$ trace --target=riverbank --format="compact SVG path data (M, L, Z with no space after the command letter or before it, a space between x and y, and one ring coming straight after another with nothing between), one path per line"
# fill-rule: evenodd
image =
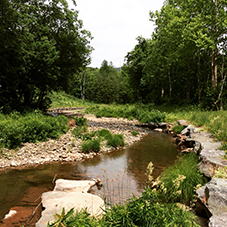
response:
M91 158L98 155L102 153L106 153L114 151L116 149L112 147L107 147L104 142L101 148L98 153L92 152L88 154L81 152L81 146L82 140L76 138L72 133L73 127L71 127L67 133L63 135L58 139L49 139L45 142L29 143L24 143L22 146L15 150L12 150L4 148L1 155L0 160L0 171L10 168L26 168L29 166L39 165L44 164L56 162L76 162ZM97 118L91 114L87 114L83 116L88 119L88 132L95 131L105 128L109 130L112 134L120 134L124 135L126 146L128 146L141 139L148 132L144 129L135 126L139 122L136 120L129 120L121 118ZM70 116L76 115L78 112L69 111L68 112L64 112L64 114L70 114ZM132 135L131 131L137 131L138 135L134 136Z

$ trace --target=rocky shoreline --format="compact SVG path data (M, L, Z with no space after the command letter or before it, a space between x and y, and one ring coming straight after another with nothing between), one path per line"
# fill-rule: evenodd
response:
M206 176L211 180L208 184L203 186L200 191L197 190L198 197L197 206L197 210L198 214L205 211L206 215L210 220L209 227L220 226L224 223L226 223L227 201L227 189L226 180L219 185L219 179L213 178L215 170L219 167L227 166L226 159L222 158L226 152L218 150L220 143L215 141L214 140L209 133L200 130L202 129L186 124L181 136L179 135L175 135L175 141L183 152L195 152L201 161L198 167L203 173ZM3 171L9 168L26 168L30 166L56 162L76 162L94 157L103 153L108 153L117 149L108 147L103 144L99 153L81 153L80 145L82 141L79 139L75 139L72 133L73 126L68 132L56 140L51 139L45 142L39 142L35 144L30 143L26 143L16 151L4 149L2 156L0 159L0 171ZM130 145L139 140L148 133L147 128L153 129L157 128L157 131L165 131L174 134L169 128L170 124L139 124L137 120L132 121L121 118L97 118L92 115L85 115L88 121L88 132L95 131L105 128L114 134L123 134L125 139L126 145ZM221 212L215 213L220 204L224 204L221 209ZM130 132L135 131L139 132L138 136L133 136ZM219 193L219 188L224 193ZM183 124L179 120L178 124ZM216 207L215 210L211 208ZM217 197L219 194L222 196ZM207 215L207 209L209 214Z
M26 168L29 166L39 165L44 164L56 162L76 162L87 159L92 158L103 153L108 153L117 149L105 146L103 142L100 152L96 153L93 152L88 154L82 153L80 148L82 143L81 139L76 139L74 135L71 133L74 128L75 127L71 127L67 133L63 135L61 135L59 139L49 139L45 142L29 143L24 143L21 147L16 150L4 149L0 158L0 171L10 168ZM146 129L136 127L139 121L135 120L131 121L126 119L120 118L97 118L93 115L89 114L83 116L86 117L88 121L88 132L95 131L105 128L109 130L112 134L123 134L125 139L126 147L141 139L147 133ZM139 133L137 136L133 136L130 132L135 131Z

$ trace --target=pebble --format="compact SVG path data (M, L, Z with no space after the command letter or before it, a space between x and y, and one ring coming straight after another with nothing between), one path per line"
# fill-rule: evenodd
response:
M35 144L31 143L26 143L17 151L4 148L3 154L0 158L0 169L11 167L15 168L16 167L41 164L53 162L64 161L70 161L68 162L76 161L80 161L84 159L89 159L94 157L98 154L94 153L86 154L81 153L80 147L81 141L80 139L76 139L71 132L73 129L72 127L67 133L63 135L58 139L49 139L45 142L39 142ZM146 130L139 128L134 125L138 123L136 120L130 121L126 119L120 118L97 118L92 115L85 116L88 120L88 132L95 131L105 128L109 130L112 134L123 134L126 144L130 145L140 140L143 136L147 134ZM110 148L105 146L104 142L99 153L108 153L115 150L114 148ZM137 131L140 133L136 136L132 136L131 131ZM74 146L72 146L72 138L74 141Z

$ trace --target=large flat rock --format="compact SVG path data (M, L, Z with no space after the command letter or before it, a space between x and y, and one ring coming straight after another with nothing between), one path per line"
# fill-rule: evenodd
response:
M84 180L78 181L72 180L58 179L55 184L54 192L55 191L65 191L80 192L84 193L89 191L91 187L92 187L97 183L94 181Z
M203 132L196 130L196 127L191 134L189 139L197 141L201 144L201 150L199 154L201 160L199 164L198 163L198 168L206 177L211 178L213 177L217 168L227 166L227 161L224 157L226 152L222 150L218 150L221 145L221 143L214 140L210 133L206 132Z
M55 213L61 214L63 208L65 208L65 212L68 212L73 207L75 211L79 211L85 208L92 215L97 216L102 214L104 206L104 201L99 197L95 195L88 193L90 188L95 185L95 181L77 181L63 180L61 179L56 181L56 185L53 191L49 192L42 193L42 205L44 209L42 216L38 222L36 223L36 227L46 227L48 222L53 222Z
M214 178L205 185L204 186L197 190L198 198L211 213L213 216L217 215L217 216L222 214L223 213L227 213L227 180L219 178Z

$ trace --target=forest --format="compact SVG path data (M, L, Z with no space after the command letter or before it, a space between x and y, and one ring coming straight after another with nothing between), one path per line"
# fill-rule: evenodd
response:
M156 105L194 105L211 110L227 109L226 98L227 94L226 87L226 49L227 19L226 14L227 0L213 0L209 1L201 0L165 0L160 11L150 12L150 19L155 25L155 29L148 40L137 36L137 44L134 49L126 54L124 65L117 71L111 61L104 60L100 68L94 68L88 67L91 60L90 56L92 49L90 42L92 38L91 33L83 28L83 22L78 17L78 11L69 10L66 0L52 0L47 3L41 0L30 1L26 0L1 0L0 5L0 104L1 111L6 113L15 110L19 111L30 109L44 109L49 107L50 101L48 94L54 91L62 90L77 97L98 103L152 103Z

